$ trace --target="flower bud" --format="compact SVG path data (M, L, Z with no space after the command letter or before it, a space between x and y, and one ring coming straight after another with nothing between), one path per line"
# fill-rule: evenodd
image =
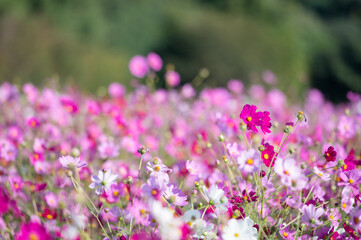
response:
M66 174L69 178L72 177L72 171L67 171Z
M339 161L338 159L337 167L339 167L339 168L343 166L345 163L341 158Z
M133 178L130 176L128 176L127 179L127 184L129 184L133 183Z
M80 156L80 152L79 149L75 148L73 148L71 154L73 157L79 157Z
M149 151L149 149L148 149L143 146L138 149L138 154L139 152L142 156L143 155Z
M297 115L297 117L300 121L301 120L304 118L304 113L301 111L299 111Z
M107 209L106 207L104 210L105 213L108 213L109 211L108 207Z
M293 129L291 125L290 127L289 125L285 127L283 131L285 132L283 133L290 133L292 130Z
M221 133L218 137L218 139L220 142L224 142L225 138L226 137L222 134Z
M194 186L197 188L201 187L200 186L199 182L195 181L197 182L194 182Z
M226 163L228 163L228 160L226 156L222 156L223 161Z
M307 166L306 163L302 162L300 166L301 168L302 169L306 169Z
M261 152L265 150L265 147L262 145L261 144L258 148L259 151Z
M199 208L203 207L203 203L201 202L199 203L198 204L198 208Z

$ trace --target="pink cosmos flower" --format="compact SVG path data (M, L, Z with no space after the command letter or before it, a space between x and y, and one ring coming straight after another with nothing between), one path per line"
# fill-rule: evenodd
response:
M191 84L187 83L188 84L184 84L181 90L181 93L184 98L188 99L194 97L196 94L196 92L194 88L193 88Z
M198 175L202 172L202 168L203 169L201 164L196 161L193 161L187 160L186 164L186 168L191 175L199 176Z
M340 135L345 138L349 138L353 137L356 133L356 127L355 123L352 118L346 116L342 116L337 127Z
M227 84L228 89L232 92L236 94L241 94L242 92L244 87L243 83L239 80L235 79L231 79Z
M291 231L290 226L288 226L284 228L283 229L283 224L280 224L279 228L279 232L281 236L283 239L292 240L294 239L294 235L296 234L296 230L292 230Z
M350 225L356 229L356 231L361 231L361 209L358 208L360 207L355 207L357 208L354 208L351 214L350 219Z
M112 141L106 140L102 141L98 147L98 150L101 158L103 159L117 157L119 154L119 146Z
M145 196L149 197L150 198L159 199L162 197L163 193L166 189L166 187L163 181L161 181L157 178L155 177L150 177L147 181L147 183L142 185L141 189Z
M180 83L180 76L178 72L171 70L166 72L165 77L166 81L169 86L174 87L178 86Z
M34 128L39 126L40 125L40 121L36 118L35 117L31 117L27 119L27 123L29 127Z
M238 157L240 153L240 151L238 149L238 144L236 143L230 144L232 143L227 143L226 147L229 154L233 157Z
M244 171L248 173L256 172L261 164L261 157L259 151L257 151L254 149L248 149L250 150L243 151L242 150L237 158L237 160L238 166L240 171Z
M312 168L314 169L314 173L320 178L324 181L328 181L332 178L330 178L330 174L326 173L325 173L321 171L316 167Z
M340 186L348 186L354 189L358 190L359 186L358 186L361 182L361 174L360 170L356 169L346 172L342 172L340 173L340 177L342 181L337 184Z
M58 206L58 196L55 194L51 192L47 192L49 193L45 194L45 201L48 205L50 207L54 209L56 209Z
M26 223L21 225L20 230L16 237L16 240L47 240L51 239L51 237L47 232L44 226L40 225L39 223L31 222L30 223Z
M327 216L329 221L330 221L332 226L336 227L339 226L340 223L342 218L341 214L337 208L329 208L326 213L326 217Z
M188 205L187 198L187 196L182 193L176 186L172 184L168 184L165 191L164 192L164 196L167 200L170 203L174 205L180 206L184 206Z
M109 94L114 98L118 98L123 97L126 91L125 87L119 83L115 82L114 82L110 84L108 90Z
M307 181L307 179L302 173L301 169L297 166L296 161L292 158L291 158L281 159L281 158L276 161L274 169L277 174L281 177L281 182L287 186L291 187L292 188L300 189L304 187Z
M140 55L136 55L130 60L129 65L129 69L132 75L136 77L141 78L145 77L149 70L149 68L148 63L146 58Z
M148 226L149 224L149 212L150 212L149 208L146 204L139 200L135 198L133 203L132 205L128 207L128 210L132 217L133 217L136 224L141 224L145 226Z
M150 161L146 164L146 168L149 173L150 171L150 176L155 177L167 183L169 182L169 178L168 173L172 172L172 170L162 163L161 159L157 158L154 158L154 159Z
M153 52L152 52L147 55L147 60L149 65L153 70L157 72L160 71L163 65L163 62L160 56L157 54Z
M13 143L7 140L5 140L0 142L0 158L4 159L6 161L14 161L16 158L18 153L17 149Z
M75 158L71 156L67 155L68 156L63 156L59 158L59 161L63 167L68 168L68 169L73 167L77 168L81 168L87 166L87 164L85 160L81 160L79 157L75 157Z
M303 215L301 216L301 220L307 225L312 228L322 224L322 223L319 219L323 214L324 213L324 209L321 207L317 208L312 204L308 205L304 205L301 210L301 212Z

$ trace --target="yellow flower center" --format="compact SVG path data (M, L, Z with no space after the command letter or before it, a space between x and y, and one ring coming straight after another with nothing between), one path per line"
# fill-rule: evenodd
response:
M346 171L347 168L347 165L345 163L343 167Z
M154 197L157 193L157 191L156 190L152 190L152 192L151 192Z
M239 237L239 234L237 233L234 234L235 237Z
M289 175L289 171L285 170L284 173L284 174Z
M269 155L268 154L265 154L263 155L264 159L267 159L265 160L269 159Z
M118 196L119 195L119 191L114 191L113 194L113 196Z
M288 233L286 232L283 233L284 237L288 237Z
M329 156L331 155L328 153L326 153L327 158Z
M251 159L249 159L245 162L249 165L253 165L253 161L254 163L253 159L249 158Z
M322 173L318 173L318 175L322 177L324 175Z
M37 234L33 233L32 232L29 236L29 240L39 240L39 238Z
M334 218L334 216L332 215L330 215L330 219L333 220Z
M140 209L140 211L139 211L141 215L144 215L146 213L145 209Z
M347 204L346 206L346 203L343 203L342 206L342 208L346 208Z
M246 119L247 121L251 121L252 119L252 117L247 117Z
M154 171L158 172L160 169L160 167L159 166L155 166L154 169Z
M349 179L349 183L352 184L354 182L353 179Z
M51 214L47 214L46 217L46 218L50 220L54 218L53 217Z

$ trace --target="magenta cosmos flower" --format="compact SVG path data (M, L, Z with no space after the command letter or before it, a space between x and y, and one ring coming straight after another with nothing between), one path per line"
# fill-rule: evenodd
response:
M261 129L264 133L268 133L272 132L269 129L272 125L270 121L269 112L256 112L257 108L256 106L252 105L246 104L243 108L240 114L240 117L244 122L247 126L247 129L255 132L259 132L258 131L256 127L261 127Z
M149 70L149 68L148 63L146 58L140 55L136 55L130 60L129 65L129 69L132 75L136 77L141 78L145 77Z
M28 239L35 240L47 240L51 239L50 235L49 235L44 227L38 223L33 222L35 223L30 222L22 225L18 234L16 237L16 240L30 240Z
M165 78L168 85L174 87L179 85L181 78L180 80L180 76L178 72L171 70L169 71L167 71L165 75Z
M155 71L160 71L163 65L163 62L161 58L158 54L152 52L147 55L147 57L148 63L151 68Z
M70 168L81 168L87 166L87 164L84 160L80 160L80 158L78 157L74 158L74 157L67 155L69 156L63 156L59 158L59 162L60 162L62 166L69 169Z

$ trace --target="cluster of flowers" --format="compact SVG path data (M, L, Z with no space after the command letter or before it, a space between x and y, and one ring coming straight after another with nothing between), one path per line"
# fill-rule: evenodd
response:
M152 91L142 84L127 95L122 85L114 83L109 86L109 95L101 98L84 95L72 88L63 93L50 88L38 89L30 84L23 85L22 91L7 82L0 86L0 223L0 239L26 239L37 240L60 239L167 239L252 239L361 239L361 200L360 196L361 166L360 126L361 122L361 95L348 93L348 104L334 105L324 99L318 90L310 90L303 105L287 105L285 95L277 89L267 91L260 85L252 85L247 91L240 80L231 80L226 88L203 89L197 97L188 93L196 91L190 85L177 89Z

